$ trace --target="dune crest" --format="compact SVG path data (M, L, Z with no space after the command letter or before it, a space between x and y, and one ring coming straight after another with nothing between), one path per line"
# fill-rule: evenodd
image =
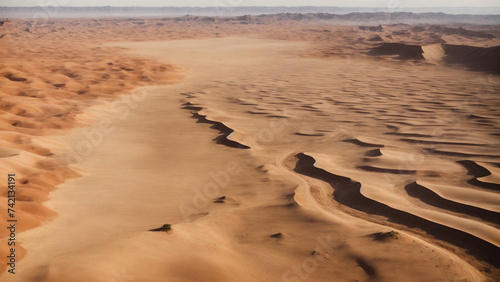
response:
M397 59L404 60L425 60L432 63L445 63L451 65L460 65L472 70L481 71L498 74L500 73L500 46L488 47L480 47L463 45L441 44L436 44L424 46L404 44L405 43L382 43L381 45L368 52L368 55L376 56L385 55L398 55Z

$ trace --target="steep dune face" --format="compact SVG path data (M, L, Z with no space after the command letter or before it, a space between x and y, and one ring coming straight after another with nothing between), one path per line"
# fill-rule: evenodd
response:
M418 60L425 59L422 55L423 51L421 46L408 45L401 43L385 43L371 50L367 55L398 55L397 59L406 60L413 59Z
M486 48L480 47L461 45L456 45L444 44L443 47L445 54L443 61L449 64L456 64L463 65L470 69L474 70L483 71L491 73L500 74L500 46Z
M427 46L412 45L401 43L383 43L366 54L374 56L387 55L397 55L397 59L404 60L425 60L434 63L445 63L451 65L456 65L463 66L471 70L481 71L496 74L500 74L500 46L492 47L481 47L462 45L440 44L427 45Z

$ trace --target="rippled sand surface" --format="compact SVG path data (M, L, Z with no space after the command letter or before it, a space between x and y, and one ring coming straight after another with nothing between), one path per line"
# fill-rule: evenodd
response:
M25 232L18 234L24 250L15 276L3 272L0 281L327 281L376 280L384 281L493 280L499 278L500 236L500 141L498 76L451 65L442 58L443 47L423 48L423 59L398 60L381 53L371 57L364 52L380 46L374 43L348 44L348 37L326 45L329 41L314 39L315 30L294 37L273 24L265 33L262 27L228 29L224 37L199 39L159 38L163 41L113 42L93 38L93 48L103 54L77 66L56 67L43 79L40 70L33 75L12 63L2 89L3 117L1 168L20 174L19 197ZM65 89L73 83L107 86L123 83L128 89L149 84L118 97L120 87L105 91L101 88ZM333 33L351 36L356 27L336 27ZM169 232L149 232L165 224L173 225ZM369 40L374 34L358 30L354 34ZM496 41L476 41L477 47L486 48ZM390 27L378 33L383 37L400 27ZM407 39L405 45L427 45ZM73 80L64 71L74 70ZM57 113L69 118L65 124ZM32 92L35 97L18 94ZM116 57L109 58L112 49Z

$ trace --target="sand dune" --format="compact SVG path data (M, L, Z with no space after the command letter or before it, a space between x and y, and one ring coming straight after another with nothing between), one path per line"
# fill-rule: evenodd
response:
M40 24L12 20L4 24L6 36L0 39L2 60L0 83L1 134L0 171L17 173L20 226L18 239L21 244L15 277L4 271L0 281L216 281L302 281L350 280L385 281L496 280L500 277L499 202L500 170L498 108L495 56L499 53L496 27L469 27L455 30L430 26L383 25L374 27L338 26L316 21L322 15L281 15L267 17L217 18L187 17L172 19L144 19L56 20ZM149 232L171 223L169 232ZM54 42L68 42L63 51ZM0 247L0 255L6 258L6 250ZM22 44L38 38L37 44ZM43 54L45 61L34 60ZM4 203L0 210L6 216Z
M380 46L375 48L367 53L370 55L380 56L381 55L398 55L397 59L405 60L412 59L419 60L424 59L424 56L422 55L423 51L421 46L409 45L401 43L384 43Z
M302 153L297 155L298 160L295 171L311 177L317 178L330 184L334 189L333 197L338 202L351 208L362 211L368 214L382 215L390 221L412 227L417 227L436 237L452 243L462 245L471 253L497 266L497 258L500 253L500 248L496 245L482 240L467 233L455 230L444 225L440 225L425 219L403 211L398 210L368 198L361 193L361 183L348 178L330 173L320 168L314 167L315 159ZM425 187L409 184L405 188L410 196L421 198L422 201L435 206L439 205L453 211L458 210L462 213L480 215L487 217L490 221L498 214L466 206L443 201L427 190L422 191Z
M184 104L183 109L194 110L193 114L193 118L197 119L199 123L205 123L212 124L211 128L218 130L222 134L214 139L217 144L222 144L229 147L243 149L249 149L251 148L231 139L230 136L235 134L234 130L228 127L223 123L215 121L208 119L206 115L203 115L199 113L204 108L200 107L197 107L190 102Z
M498 65L500 64L500 47L493 47L485 48L472 46L460 45L451 45L447 44L442 47L445 51L445 56L443 59L446 63L455 64L459 64L464 65L469 68L475 70L485 71L493 73L499 73Z
M384 43L367 53L375 56L386 55L397 55L397 59L406 60L424 60L434 63L439 63L456 64L464 66L472 70L485 71L491 73L499 73L500 57L499 58L500 51L499 47L479 47L462 45L440 44L436 44L425 46L411 45L400 43Z
M51 40L40 40L37 44L33 44L31 36L23 37L11 37L19 26L19 21L5 23L2 28L10 33L0 43L1 68L0 73L0 112L2 116L0 127L2 131L0 135L3 151L0 165L2 173L15 172L18 179L17 212L22 219L17 230L21 232L37 226L54 217L55 213L41 203L49 198L48 194L57 185L70 178L82 176L79 172L71 167L61 158L60 153L67 149L67 144L44 136L64 134L71 128L86 126L92 123L93 119L85 118L83 111L91 105L96 103L96 98L114 98L121 94L126 94L136 86L168 81L177 79L178 75L172 75L173 67L140 58L122 56L117 58L114 52L90 46L86 48L77 42L67 42L67 49L56 49ZM0 236L4 245L8 230L2 228ZM2 204L2 220L7 218L6 206ZM7 190L2 190L2 202L6 202ZM5 261L6 248L1 248L2 261ZM91 52L93 56L81 56L87 52ZM6 266L2 262L2 270Z
M460 213L478 217L486 221L492 222L498 225L498 212L492 211L478 207L480 204L481 206L485 203L476 203L477 206L471 205L464 204L460 202L460 200L455 201L450 200L443 197L434 191L415 182L407 185L404 189L412 196L418 198L427 203L431 205L450 210L453 210ZM491 195L491 193L487 193L489 194L485 194L483 199L487 198L491 201L494 201L495 195ZM481 192L473 191L477 193L470 193L469 197L477 197L481 195ZM470 198L468 199L460 199L464 201L470 202ZM452 197L457 195L451 195ZM468 191L463 191L466 193Z

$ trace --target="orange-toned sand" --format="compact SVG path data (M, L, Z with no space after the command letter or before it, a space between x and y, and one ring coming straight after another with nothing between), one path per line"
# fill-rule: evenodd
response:
M498 39L439 34L436 30L410 31L411 27L395 25L371 32L357 27L269 20L266 24L206 23L195 20L55 20L36 27L20 21L7 22L2 28L0 81L1 129L0 172L17 174L18 256L15 275L3 271L0 281L325 281L378 280L383 281L492 280L499 279L500 154L498 76L485 73L492 65L478 60L497 55L493 49L476 49L473 65L458 60L468 53L453 45L462 44L484 48L499 45ZM7 188L2 188L0 216L6 220ZM149 232L167 223L173 225L170 232ZM0 242L0 258L5 258L8 252L6 240ZM1 228L0 235L5 238L8 230ZM403 45L379 45L384 41Z

